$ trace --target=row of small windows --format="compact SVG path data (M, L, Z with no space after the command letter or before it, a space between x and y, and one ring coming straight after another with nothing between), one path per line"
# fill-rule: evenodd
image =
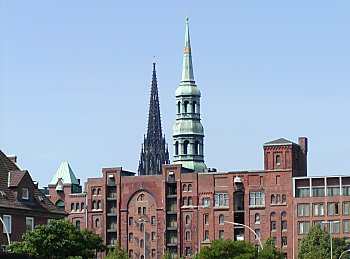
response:
M92 201L92 210L101 210L102 208L102 201L98 200L100 201Z
M74 211L84 211L85 209L85 205L82 201L82 203L71 203L71 209L72 213Z
M12 232L12 215L4 215L2 216L3 224L5 225L8 232L10 235ZM34 222L34 218L32 217L26 217L25 222L25 230L28 231L33 231L35 226ZM4 227L3 226L3 231L2 231L5 235L6 231ZM48 220L48 224L50 224L50 220ZM1 227L3 225L1 224L0 224ZM16 222L17 224L17 221Z
M183 197L183 206L189 206L193 205L193 201L192 197Z
M256 213L255 216L255 224L260 224L260 220L261 218L259 213ZM276 217L277 216L276 212L271 212L270 217L272 219ZM281 214L281 217L284 218L285 218L287 214L284 210Z
M282 194L282 201L281 199L281 195L279 194L276 195L276 197L273 193L271 196L271 204L282 204L280 203L285 204L286 202L286 195L284 194Z
M340 215L341 203L339 202L328 202L327 205L327 215L329 216ZM309 217L310 215L310 204L306 203L305 204L301 203L297 205L297 209L298 217ZM312 210L313 216L324 216L325 214L325 204L322 202L318 203L313 203L312 206ZM350 202L343 202L342 205L342 214L345 215L350 215Z
M130 231L128 238L129 243L133 243L135 238L134 239L134 234L131 232ZM156 232L151 232L151 240L154 241L158 238L157 237ZM140 239L140 243L139 244L142 249L144 246L144 240L142 239Z
M129 217L129 221L128 222L129 226L133 226L134 224L134 219L133 217ZM151 224L154 225L156 224L156 218L157 217L153 216L151 218ZM141 223L140 226L140 231L143 231L143 223Z
M298 187L296 191L296 197L299 198L307 198L311 196L309 195L312 195L312 197L316 197L335 196L340 196L340 187L341 186L338 185L334 186L326 186L328 187L322 186L313 186L311 189L311 193L310 192L310 187ZM342 195L345 196L350 196L350 186L342 186Z
M92 190L92 195L94 196L103 194L101 192L101 188L96 188L98 189L94 188Z
M183 189L184 193L186 191L192 191L192 184L187 184L189 185L183 184Z
M187 140L186 140L183 142L183 148L182 150L184 155L190 154L189 153L190 142ZM194 155L199 155L200 143L197 139L193 145L192 143L193 147ZM177 140L175 143L175 155L179 155L179 143Z
M313 221L313 225L317 225L316 224L320 225L321 229L325 229L326 225L329 233L332 233L339 234L340 232L341 221L338 218L337 220L329 221L326 222L322 221ZM310 222L308 221L299 221L298 224L298 234L300 235L307 234L310 229ZM342 220L343 233L345 234L349 234L350 232L350 220Z
M205 225L209 225L209 214L204 214L203 217L203 221ZM220 214L218 218L218 223L221 225L225 224L224 223L224 215L222 214ZM185 218L185 221L186 225L192 224L191 223L191 218L188 214Z
M185 101L183 104L183 113L196 113L197 111L197 102L195 101L192 102L192 105L189 101ZM180 100L177 104L177 113L181 113L181 103Z

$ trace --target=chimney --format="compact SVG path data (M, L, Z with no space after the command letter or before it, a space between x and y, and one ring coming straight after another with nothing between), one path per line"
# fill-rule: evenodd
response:
M305 137L300 137L299 136L298 141L300 147L300 151L299 168L299 175L297 176L307 176L307 161L308 143L308 139Z
M12 163L16 164L17 162L17 156L15 155L9 155L7 156L11 161Z
M308 151L308 139L305 137L299 137L298 140L299 145L301 148L302 152L306 155Z

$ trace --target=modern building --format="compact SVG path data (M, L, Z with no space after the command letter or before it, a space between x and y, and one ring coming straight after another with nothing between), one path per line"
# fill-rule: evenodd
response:
M9 242L16 241L20 241L23 234L27 231L32 231L36 225L43 224L47 224L52 219L60 219L65 218L68 214L61 209L55 206L38 188L38 184L33 181L28 171L20 169L16 163L17 158L13 156L8 157L0 150L0 227L1 234L0 237L0 246L5 247Z
M201 93L194 80L188 20L186 20L185 42L181 82L175 93L176 99L176 120L173 130L173 141L174 153L173 164L168 164L169 159L165 139L161 132L160 112L155 67L154 63L147 137L142 148L138 174L124 170L120 167L102 169L102 177L88 179L85 185L85 193L81 193L81 186L67 163L59 169L48 187L50 200L57 205L65 208L70 220L78 226L94 230L102 236L106 245L112 247L118 243L133 258L160 258L166 249L180 257L194 254L215 239L228 238L253 242L257 246L268 237L272 237L277 247L281 248L287 258L296 258L298 242L307 232L312 224L328 222L336 236L350 237L349 228L350 176L324 177L307 177L307 162L308 142L306 137L300 137L296 143L282 138L263 144L264 165L262 170L220 172L213 168L207 168L204 158L204 129L200 120L200 101Z

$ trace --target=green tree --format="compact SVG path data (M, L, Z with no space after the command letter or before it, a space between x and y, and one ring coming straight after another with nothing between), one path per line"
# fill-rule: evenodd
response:
M253 244L249 242L239 241L234 241L230 239L221 239L212 241L211 245L207 247L202 248L200 253L193 257L199 259L219 259L223 258L228 259L281 259L285 258L281 250L275 248L273 241L273 239L269 238L264 242L263 249L258 250Z
M299 258L303 259L324 258L330 258L330 235L326 230L322 230L319 224L315 224L310 230L306 236L301 241L299 245L298 254ZM338 258L342 252L346 250L349 247L344 239L340 238L332 238L333 250L333 258Z
M263 248L264 249L259 251L258 258L261 259L283 259L285 258L283 252L275 247L274 240L271 238L267 238L264 243Z
M253 244L247 242L239 241L234 241L230 239L219 239L212 241L210 246L205 247L201 248L201 250L197 257L197 258L202 259L223 259L221 258L230 259L253 259L257 258L258 251Z
M93 258L96 253L105 250L100 236L91 231L78 229L68 221L64 220L53 220L50 225L38 225L32 232L26 232L23 236L23 241L19 242L14 242L7 248L12 252L16 253L29 254L27 255L51 259L76 258L80 258L84 259Z
M173 257L169 250L165 250L163 255L162 258L163 259L173 259Z
M114 249L109 250L107 256L106 255L105 259L129 259L127 252L122 249L119 245L116 245L114 248Z

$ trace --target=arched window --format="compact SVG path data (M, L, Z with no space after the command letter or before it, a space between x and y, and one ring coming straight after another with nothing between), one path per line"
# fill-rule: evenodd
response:
M140 194L138 198L138 201L144 201L145 199L145 195L144 194Z
M92 195L96 195L96 189L94 187L92 190Z
M188 224L190 224L190 217L188 214L185 219L185 223Z
M196 107L197 103L195 100L192 104L192 113L196 113Z
M143 232L144 230L144 224L142 223L140 223L140 231Z
M56 206L63 210L65 209L65 206L64 201L60 200L58 200L55 204Z
M98 228L100 227L100 220L98 217L95 221L95 227Z
M187 140L185 140L183 145L185 146L183 146L184 152L183 152L185 155L188 154L189 141Z
M188 191L192 191L192 184L189 184L188 187Z
M75 211L74 210L75 206L74 208L74 203L71 203L71 211Z
M283 211L281 214L282 217L286 217L287 214L286 211Z
M186 101L184 103L184 112L187 113L188 111L188 107L189 103L190 102Z
M181 113L181 103L180 100L177 104L177 113Z
M255 215L255 223L258 224L260 223L260 215L261 214L257 213Z
M274 204L275 202L275 197L273 193L271 196L271 204Z
M277 194L276 197L276 201L278 204L281 203L281 199L280 194Z
M183 206L187 206L188 205L187 202L187 198L185 197L183 197Z
M272 217L270 218L276 217L276 213L275 212L271 212L270 216Z
M82 201L81 206L81 210L84 211L85 209L85 205Z
M92 209L94 209L92 210L97 209L97 203L98 202L94 201L92 203Z
M187 191L187 185L185 183L183 186L183 191Z
M188 205L192 205L192 197L189 197L188 200Z
M97 204L97 208L100 209L102 209L102 202L99 200Z
M140 247L143 248L144 246L144 240L142 239L140 239Z
M99 187L97 190L97 195L101 195L101 189Z
M282 196L282 203L286 203L286 195L284 193Z
M81 220L77 220L75 223L77 229L80 229L81 222L79 221Z
M129 233L129 242L132 243L134 239L133 233L131 233L133 232Z
M80 204L78 203L76 203L76 211L79 211L80 209Z
M186 241L190 241L191 239L191 232L190 231L186 231L185 234L185 239Z
M281 163L281 159L280 155L276 155L276 165L280 165Z
M175 143L175 155L178 155L179 151L179 143L177 140Z
M219 216L219 223L220 225L224 224L224 216L225 215L221 214Z
M199 141L196 140L194 146L195 155L198 155L199 153Z

